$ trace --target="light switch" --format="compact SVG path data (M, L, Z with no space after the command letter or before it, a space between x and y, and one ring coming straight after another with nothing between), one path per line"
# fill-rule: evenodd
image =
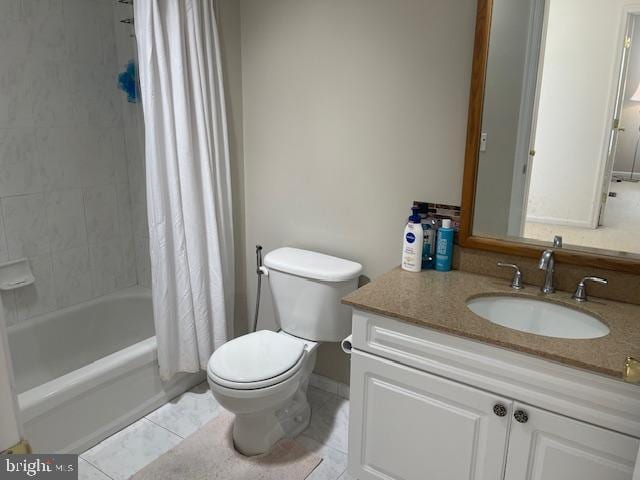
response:
M481 152L485 152L487 147L487 134L486 132L482 132L481 134L480 141L480 150Z

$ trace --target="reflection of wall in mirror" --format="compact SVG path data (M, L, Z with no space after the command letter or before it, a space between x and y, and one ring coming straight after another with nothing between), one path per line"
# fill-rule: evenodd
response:
M495 235L507 234L508 226L513 173L515 161L521 98L523 85L529 16L533 0L494 0L492 15L491 40L489 49L482 128L487 134L487 149L479 154L479 163L474 214L474 234Z
M595 228L599 206L598 200L609 135L608 128L611 117L611 99L616 80L615 68L619 60L618 36L623 15L623 6L632 2L620 0L550 0L549 11L535 145L536 153L531 176L527 215L527 221Z
M615 157L614 168L614 172L628 175L631 170L640 128L640 102L630 101L640 84L640 16L635 16L634 21L635 25L631 43L627 77L627 84L621 117L620 126L625 129L619 136L617 151ZM636 173L638 169L638 164L636 161Z

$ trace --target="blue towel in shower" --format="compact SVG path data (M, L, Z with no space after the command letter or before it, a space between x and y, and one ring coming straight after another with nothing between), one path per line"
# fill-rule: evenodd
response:
M135 61L131 60L127 64L125 70L118 75L118 88L126 93L128 102L133 103L138 103L137 74Z

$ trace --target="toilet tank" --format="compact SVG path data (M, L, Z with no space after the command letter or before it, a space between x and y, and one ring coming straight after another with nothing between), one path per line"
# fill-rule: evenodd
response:
M282 330L295 336L314 341L338 342L351 333L351 309L340 302L343 297L357 288L362 266L358 263L315 252L288 247L272 250L265 256L264 264L269 270L268 278L276 313L277 320Z

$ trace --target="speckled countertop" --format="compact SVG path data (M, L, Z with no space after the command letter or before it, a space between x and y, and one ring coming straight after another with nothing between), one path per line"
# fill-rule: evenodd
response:
M345 297L342 302L359 309L391 317L418 325L549 359L573 366L621 378L626 357L630 355L640 358L640 306L591 297L587 303L579 304L571 299L571 294L562 291L547 296L540 293L539 286L525 285L525 289L518 292L510 288L508 281L459 271L444 272L428 271L412 273L396 268ZM467 308L466 301L472 297L496 294L522 296L546 300L591 313L609 327L611 333L601 338L584 340L552 338L518 331L494 324L476 315Z

